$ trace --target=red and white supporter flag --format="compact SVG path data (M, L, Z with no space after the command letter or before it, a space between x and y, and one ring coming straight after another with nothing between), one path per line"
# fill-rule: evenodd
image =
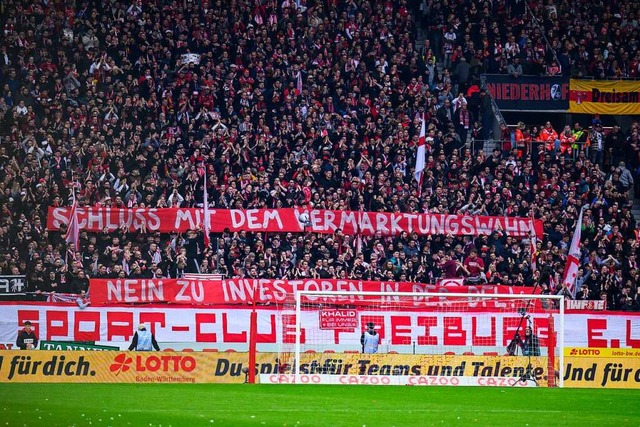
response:
M80 228L79 227L77 207L77 200L74 192L73 199L73 203L67 232L64 240L68 243L74 243L77 251L78 246L79 232Z
M204 192L203 196L204 218L203 225L204 237L204 241L205 247L209 247L211 242L210 239L210 216L208 203L207 183L208 185L206 170L205 168L204 179Z
M530 241L531 261L531 271L534 272L537 270L537 238L534 227L534 217L532 211L531 220L531 225L532 229L530 231Z
M575 297L575 284L580 262L579 260L581 253L580 249L581 231L582 220L584 209L582 209L577 220L575 228L564 271L562 281L563 287L566 287Z
M418 181L418 195L420 195L421 191L423 172L425 168L425 159L426 153L425 138L426 134L425 123L424 117L422 118L421 129L418 144L416 155L415 171L414 172L416 181Z
M302 92L303 87L302 78L302 73L303 72L299 71L297 77L297 81L296 88L298 92L298 94L299 96Z

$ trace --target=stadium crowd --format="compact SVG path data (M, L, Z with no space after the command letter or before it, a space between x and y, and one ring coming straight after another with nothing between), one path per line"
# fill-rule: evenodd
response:
M540 283L545 292L565 292L560 283L573 228L580 209L586 203L577 298L607 299L609 308L631 310L639 307L638 230L630 210L638 160L638 125L605 133L596 119L592 129L571 128L558 132L548 125L511 129L504 125L498 148L485 154L483 145L493 121L489 96L477 86L479 74L519 55L528 73L553 68L555 56L538 48L543 34L520 13L521 2L425 3L423 17L429 30L422 50L416 49L415 5L403 1L229 1L45 2L6 0L1 12L0 69L0 211L0 274L26 274L31 293L87 291L89 277L180 277L186 273L222 273L228 277L339 278L432 282L438 278L466 277L469 282L529 286ZM497 232L488 236L413 235L358 237L344 235L233 233L216 234L212 247L204 247L201 229L178 234L111 232L81 234L79 248L65 242L63 231L45 229L48 206L70 206L73 188L80 205L122 207L202 207L205 168L210 206L220 208L271 208L301 206L340 210L429 212L528 217L531 212L545 223L545 237L538 243L536 272L532 271L529 243ZM627 1L615 8L581 1L574 9L550 2L533 7L557 51L562 73L599 76L583 59L601 57L601 45L614 44L605 61L622 56L618 64L636 68L637 4ZM422 116L427 119L427 167L420 195L413 171Z
M430 28L427 51L439 58L444 55L445 64L450 64L463 55L472 68L478 67L489 73L508 73L516 77L523 74L544 75L562 75L574 77L592 77L597 79L635 77L640 76L640 54L638 50L638 20L640 8L637 2L627 0L607 2L600 1L566 0L533 1L515 0L500 2L452 2L446 5L439 2L425 0L421 8L423 23ZM469 66L464 63L463 70Z

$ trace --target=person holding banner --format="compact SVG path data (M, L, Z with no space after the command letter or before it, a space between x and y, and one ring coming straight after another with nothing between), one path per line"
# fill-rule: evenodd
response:
M38 339L36 335L31 326L31 321L24 321L24 329L18 333L17 341L16 342L16 346L22 350L29 350L36 349L38 344Z

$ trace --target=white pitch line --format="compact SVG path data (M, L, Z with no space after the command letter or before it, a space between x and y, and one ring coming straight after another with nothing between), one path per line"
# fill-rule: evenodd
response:
M491 409L480 408L476 409L456 409L455 412L478 413L520 413L524 412L529 413L564 413L564 411L558 410L553 410L513 409L506 409L502 410L496 409ZM418 409L414 408L409 411L405 409L383 409L367 408L367 412L378 412L382 413L399 412L405 413L424 412L451 412L451 408L422 408ZM317 409L292 407L293 408L276 408L256 410L256 413L267 412L292 412L296 413L303 412L317 412ZM337 409L323 409L324 412L331 412L342 413L353 412L353 408ZM239 409L215 409L211 413L237 413ZM155 410L152 412L166 412L163 410Z

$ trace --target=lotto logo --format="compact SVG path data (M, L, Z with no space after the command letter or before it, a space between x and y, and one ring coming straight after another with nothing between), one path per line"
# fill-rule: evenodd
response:
M131 357L125 353L121 353L115 357L109 371L114 372L118 375L122 372L126 372L132 369L136 372L161 372L165 373L170 372L192 372L196 367L196 361L193 357L176 355L172 356L168 355L159 356L153 355L138 355Z
M127 372L130 368L130 366L133 360L132 358L127 356L125 353L121 353L114 358L114 361L110 367L110 371L116 373L116 376L123 372Z
M596 356L600 355L600 350L598 349L584 348L572 348L570 352L571 357L572 356Z

